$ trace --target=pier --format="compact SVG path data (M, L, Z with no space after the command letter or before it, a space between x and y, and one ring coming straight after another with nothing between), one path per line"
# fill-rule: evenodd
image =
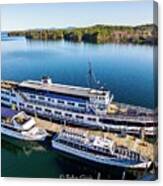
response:
M37 125L37 126L46 130L50 133L58 133L63 127L68 128L73 128L76 132L81 131L85 132L89 135L92 135L105 137L110 139L114 141L118 146L122 146L127 147L131 150L132 150L141 154L141 155L146 157L153 161L155 161L157 158L157 145L150 143L142 139L137 138L129 135L124 136L126 137L121 137L116 134L109 132L105 132L94 130L89 130L84 128L71 126L71 127L66 125L62 126L64 125L59 124L49 121L38 118L35 118Z

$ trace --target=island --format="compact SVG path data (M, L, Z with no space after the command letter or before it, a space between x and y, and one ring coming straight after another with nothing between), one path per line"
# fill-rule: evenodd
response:
M8 36L24 36L28 39L37 40L61 40L63 39L67 41L76 42L93 43L97 44L112 43L125 43L140 44L144 44L157 45L158 41L158 29L156 25L152 24L145 24L147 25L131 26L123 26L101 25L97 25L86 27L79 27L81 28L72 27L61 29L35 29L20 31L12 31L8 32Z

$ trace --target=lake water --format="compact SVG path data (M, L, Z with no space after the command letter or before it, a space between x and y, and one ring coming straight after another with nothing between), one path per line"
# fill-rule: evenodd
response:
M98 45L94 44L73 43L62 41L31 41L24 38L14 38L11 40L2 41L2 67L1 74L3 79L19 81L30 79L35 79L39 80L43 75L49 75L52 79L55 82L73 85L88 86L88 61L92 61L92 67L97 80L100 81L101 86L109 89L114 95L116 101L117 101L153 108L154 104L154 92L153 88L154 82L153 46L111 44ZM68 177L82 177L95 178L97 177L109 179L121 179L122 175L120 172L98 167L76 160L64 156L52 151L47 144L27 144L18 141L12 140L2 136L2 176L39 177ZM129 173L125 178L130 178L132 177Z

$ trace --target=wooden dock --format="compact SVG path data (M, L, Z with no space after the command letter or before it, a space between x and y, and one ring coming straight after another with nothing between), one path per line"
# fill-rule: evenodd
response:
M140 139L132 136L127 135L126 137L121 137L116 134L108 132L104 132L95 130L92 130L84 128L75 127L73 126L72 128L77 131L78 130L89 133L87 134L89 135L102 136L108 138L112 140L118 145L122 146L127 147L131 150L135 151L146 157L148 157L150 160L155 161L157 158L157 145L155 145L146 141ZM68 128L71 126L63 126L63 124L59 124L45 120L39 118L35 118L37 125L37 126L46 130L51 133L56 133L60 131L63 127Z

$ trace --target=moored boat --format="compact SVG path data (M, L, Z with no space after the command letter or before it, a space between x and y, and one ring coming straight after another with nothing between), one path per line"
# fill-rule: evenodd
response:
M29 116L24 112L22 112L16 111L6 107L1 107L1 133L8 136L18 139L29 141L44 141L48 134L45 130L37 127L36 124L35 119L30 116Z
M48 119L53 120L59 123L66 123L71 125L75 125L83 127L92 128L113 132L130 134L140 136L157 136L157 111L143 107L113 102L113 96L110 91L101 88L101 89L88 88L76 86L66 85L55 83L48 77L43 77L41 81L36 81L30 80L19 83L11 81L1 81L1 98L2 104L7 106L16 108L17 110L24 111L27 113Z
M85 160L89 160L89 161L104 165L113 166L132 169L146 169L150 167L151 163L151 161L147 158L134 151L132 151L125 147L119 146L117 146L115 142L114 142L110 139L97 136L88 136L87 133L79 132L77 132L77 133L72 130L64 129L62 129L62 131L53 137L52 142L52 147L56 150L75 156Z

